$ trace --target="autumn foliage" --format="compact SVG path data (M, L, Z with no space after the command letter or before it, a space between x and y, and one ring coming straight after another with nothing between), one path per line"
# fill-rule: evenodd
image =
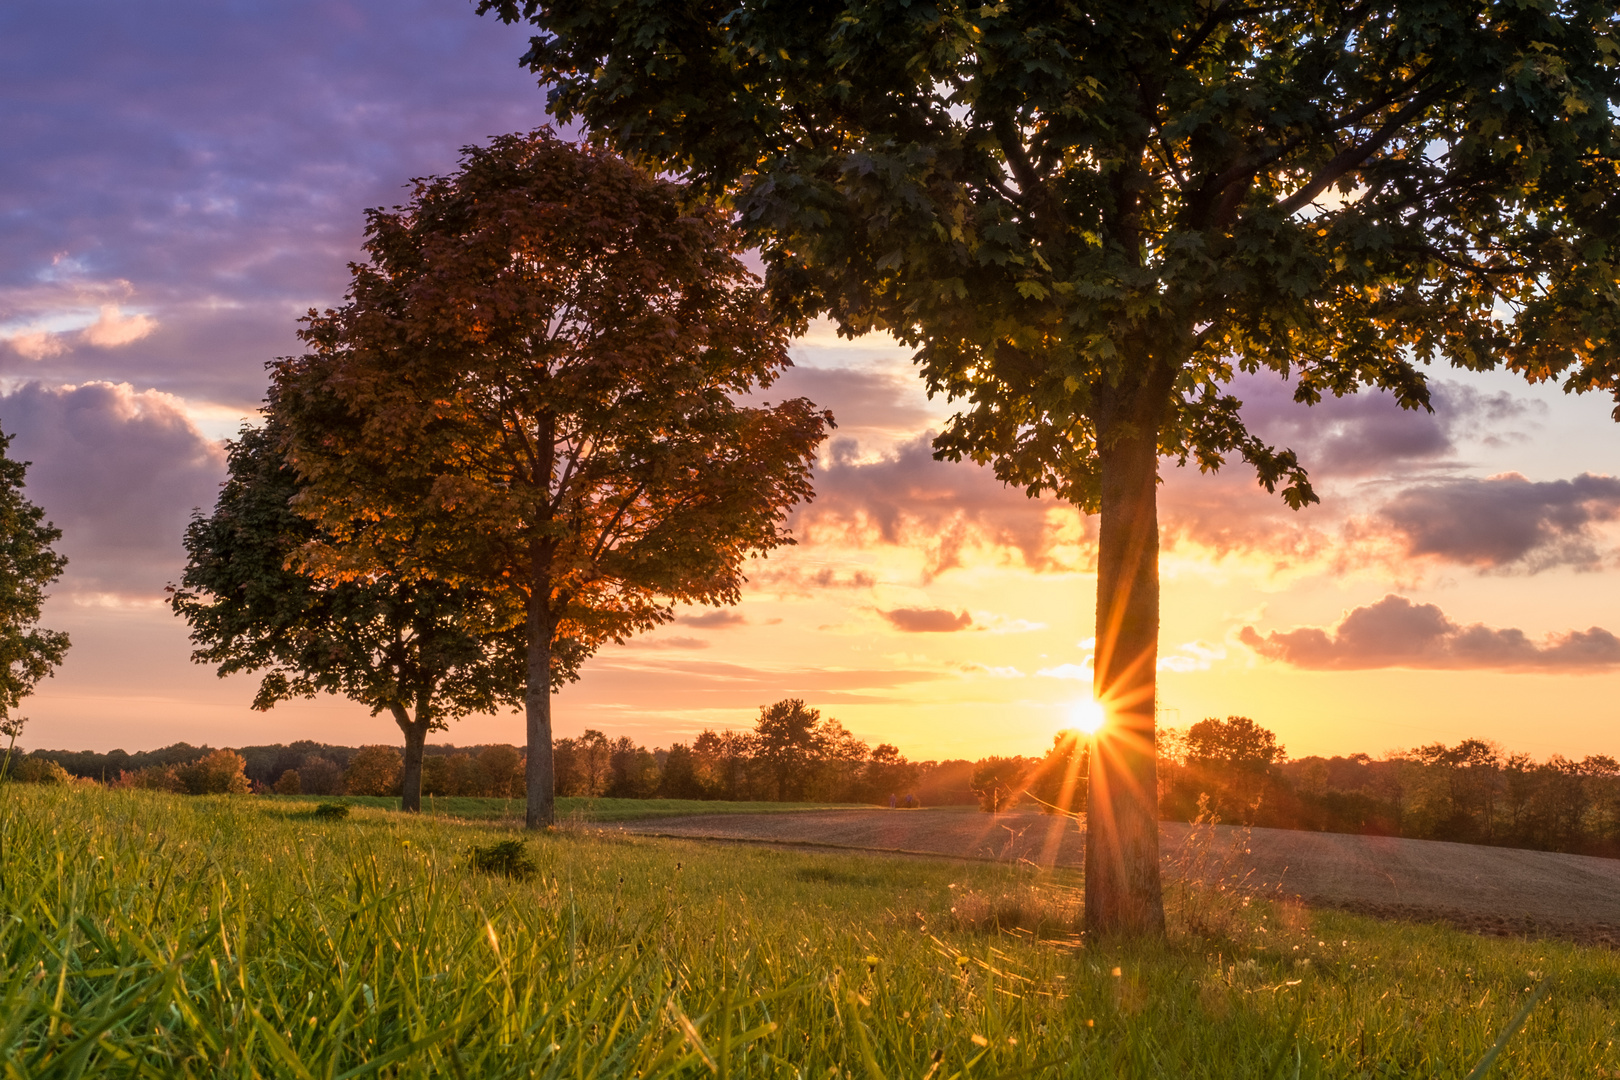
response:
M496 591L504 599L487 613L490 631L521 624L527 632L528 821L546 825L554 818L550 697L594 650L670 619L672 602L722 604L738 599L744 559L790 541L780 524L789 507L811 495L809 464L831 418L803 399L753 406L738 403L788 365L785 331L772 321L759 283L740 260L741 242L723 210L610 154L572 145L543 130L467 149L456 175L418 180L408 206L368 212L366 263L357 264L345 306L310 316L301 334L311 351L275 365L270 407L287 426L286 450L307 487L298 508L319 521L329 539L302 552L310 571L334 579L359 579L379 568Z

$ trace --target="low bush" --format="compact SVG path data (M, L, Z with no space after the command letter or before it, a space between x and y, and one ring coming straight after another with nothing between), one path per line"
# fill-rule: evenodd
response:
M8 779L25 783L48 784L68 784L72 778L60 764L49 759L29 755L12 758Z
M524 842L517 840L506 840L491 845L474 847L471 854L471 865L478 871L524 881L533 875L537 867L527 850Z
M245 773L245 758L231 750L219 749L211 752L197 761L174 767L174 775L180 792L192 795L223 794L244 794L250 791L250 785Z
M318 805L310 812L310 816L323 820L334 820L346 818L351 814L349 805L342 803L323 803Z

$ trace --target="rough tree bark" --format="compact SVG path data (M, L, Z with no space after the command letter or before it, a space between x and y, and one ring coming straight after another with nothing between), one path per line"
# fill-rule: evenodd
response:
M1085 862L1085 919L1088 932L1100 936L1158 936L1165 930L1159 862L1155 733L1156 662L1159 621L1158 539L1156 515L1157 435L1169 387L1152 378L1133 392L1116 392L1117 407L1106 402L1097 415L1100 505L1094 694L1107 716L1090 759Z
M402 798L401 807L403 811L416 812L420 811L422 766L425 744L430 721L424 709L419 703L417 717L413 720L405 706L397 702L390 707L404 738L404 758L402 776Z
M555 627L549 608L550 578L548 560L537 554L531 579L528 610L527 683L525 703L527 755L526 768L526 829L546 829L555 823L555 788L551 710L551 644Z

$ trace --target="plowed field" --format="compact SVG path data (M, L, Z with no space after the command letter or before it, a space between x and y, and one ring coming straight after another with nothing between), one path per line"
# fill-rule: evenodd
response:
M1548 935L1595 943L1620 944L1620 860L1429 841L1268 829L1202 828L1167 822L1160 827L1166 877L1220 878L1255 891L1297 897L1309 905L1341 908L1386 917L1443 921L1483 933ZM1030 862L1044 866L1081 867L1084 859L1084 831L1074 821L1025 812L992 816L969 809L940 808L921 810L837 810L757 815L698 816L638 821L620 827L639 834L742 842L824 846L900 854Z

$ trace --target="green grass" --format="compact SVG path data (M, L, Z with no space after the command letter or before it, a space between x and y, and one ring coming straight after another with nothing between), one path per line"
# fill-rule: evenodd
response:
M558 798L557 815L561 821L612 822L703 814L749 814L848 808L853 804L687 800L668 799ZM421 804L424 815L493 822L521 822L524 814L523 800L476 797L424 797ZM400 808L398 797L370 796L299 796L260 796L278 802L335 802L387 810Z
M526 880L472 870L473 849L525 838L520 831L356 807L348 819L320 820L290 801L16 786L0 789L0 1069L2 1077L827 1077L1418 1077L1465 1078L1547 975L1551 989L1498 1060L1493 1077L1563 1077L1612 1074L1620 961L1613 953L1548 942L1503 941L1205 894L1173 896L1170 943L1135 947L1077 942L1075 877L1014 867L685 843L566 829L525 841L535 871Z

